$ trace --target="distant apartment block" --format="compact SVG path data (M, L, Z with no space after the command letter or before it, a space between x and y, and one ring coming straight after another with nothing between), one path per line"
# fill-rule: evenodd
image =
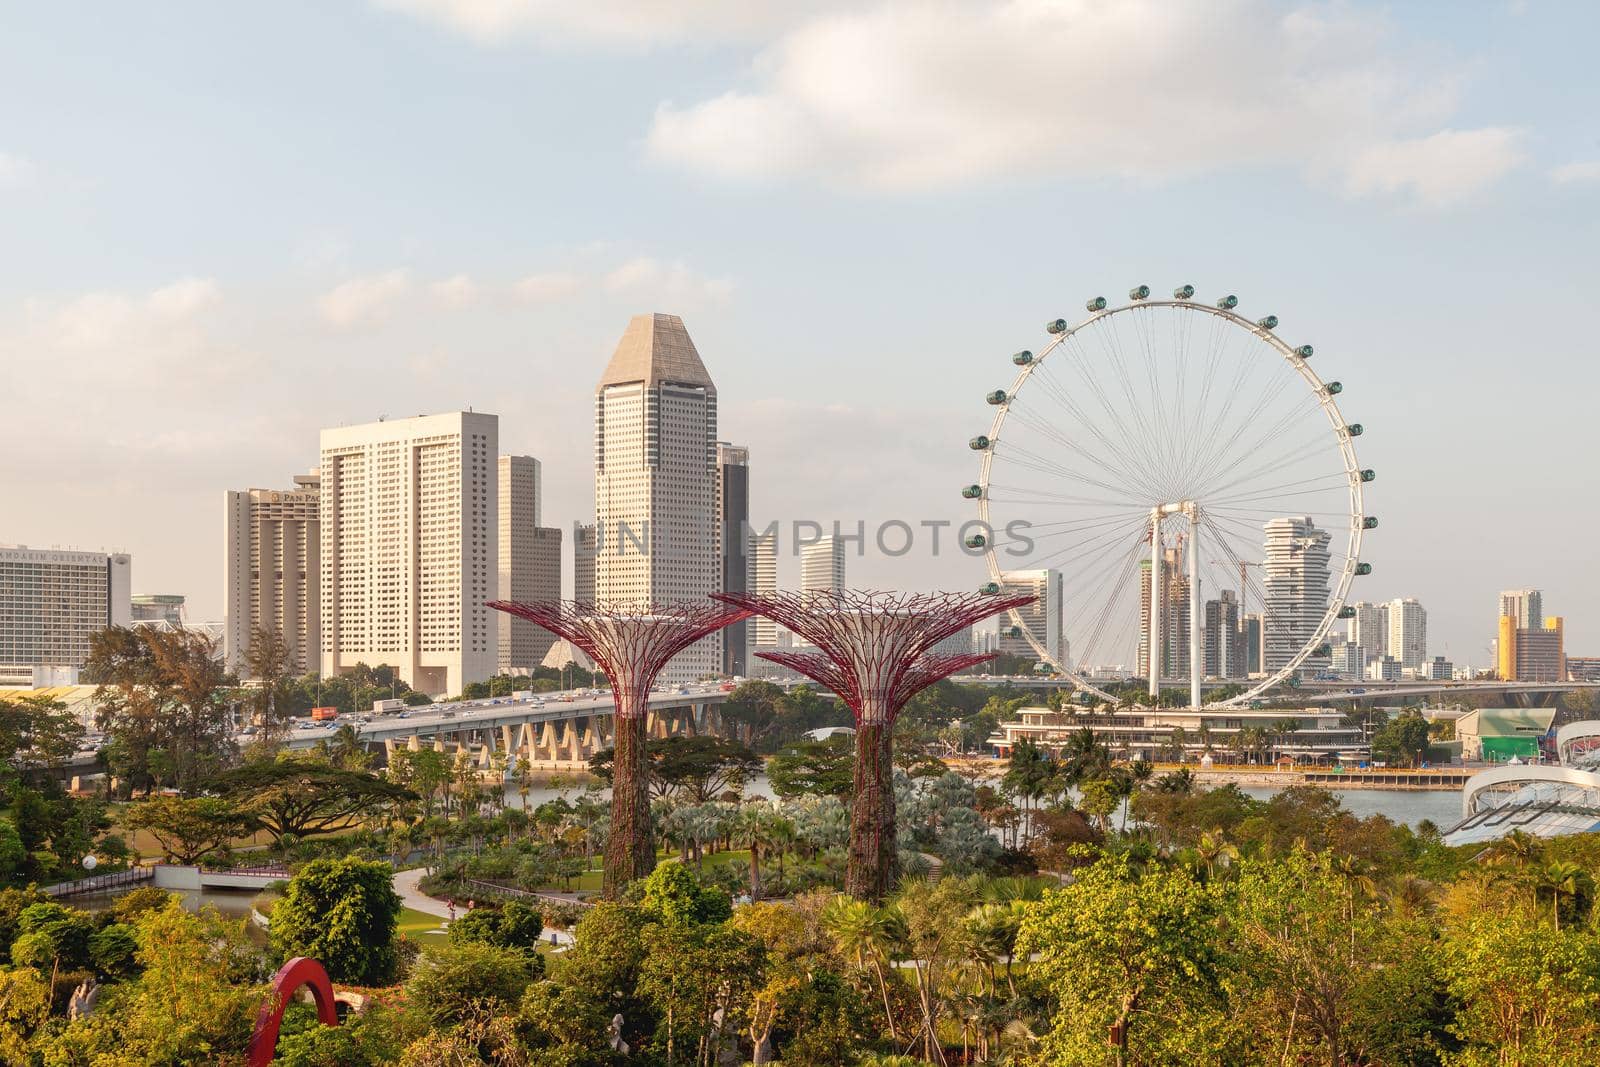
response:
M261 630L280 633L288 649L291 671L302 674L318 670L321 630L320 573L321 543L320 526L321 494L319 473L294 476L294 489L248 489L224 493L224 604L223 655L228 668L248 676L246 665L254 633Z
M750 481L749 452L747 448L718 441L716 460L716 509L720 539L721 589L727 592L747 592L750 563L746 533L749 521ZM749 620L741 620L725 628L723 632L722 673L731 676L749 675L753 628Z
M487 605L498 588L498 416L483 413L455 412L324 430L321 435L322 674L343 674L359 663L392 665L410 686L431 695L458 694L469 683L488 679L498 666L497 632Z
M562 530L540 526L542 482L541 464L535 457L502 455L498 459L498 561L497 598L527 602L560 600ZM556 640L555 635L523 619L496 611L498 674L528 673L541 664Z
M574 599L580 603L593 604L595 597L596 529L595 524L575 525L573 547Z
M36 549L21 545L0 546L0 684L33 686L37 680L53 682L75 673L88 659L91 635L112 625L131 625L131 557L127 554L54 549Z
M801 550L801 588L805 591L840 591L845 588L846 576L845 542L841 537L826 536L815 542L804 545Z
M1036 598L1034 602L1016 609L1022 620L1022 626L1060 665L1067 666L1068 652L1063 623L1063 580L1061 572L1054 568L1002 571L1000 575L1001 596L1028 594ZM1012 618L1007 614L999 618L1000 633L998 651L1001 655L1021 657L1037 661L1041 658L1024 636L1011 636Z

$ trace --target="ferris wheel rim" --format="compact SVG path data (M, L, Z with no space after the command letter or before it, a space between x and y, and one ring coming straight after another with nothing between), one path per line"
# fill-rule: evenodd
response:
M1349 524L1345 559L1325 612L1313 633L1284 666L1242 692L1219 702L1200 704L1204 708L1236 708L1255 700L1286 682L1321 645L1339 617L1360 564L1360 551L1365 530L1364 483L1352 436L1334 394L1302 355L1262 322L1254 322L1229 308L1187 299L1144 299L1092 310L1087 317L1054 333L1050 342L1019 367L1004 398L997 405L987 436L990 444L981 450L977 515L984 529L991 529L989 486L995 451L1011 405L1023 385L1050 355L1081 330L1125 312L1162 308L1203 312L1244 330L1269 345L1311 389L1330 426L1344 464L1349 496ZM1044 664L1048 663L1079 688L1115 705L1122 699L1102 689L1042 645L1024 621L1019 608L1008 610L1007 617ZM999 583L1003 572L992 537L982 551L991 581Z

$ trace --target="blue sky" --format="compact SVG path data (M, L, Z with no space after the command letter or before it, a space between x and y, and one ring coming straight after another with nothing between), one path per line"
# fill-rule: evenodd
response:
M1430 610L1433 651L1482 664L1498 589L1535 584L1569 624L1569 652L1600 654L1600 573L1589 544L1598 510L1591 435L1600 351L1592 319L1600 195L1600 82L1591 69L1600 11L1588 4L854 4L386 0L375 4L18 6L0 37L0 349L9 403L0 427L0 540L132 550L138 590L187 593L201 618L221 614L221 490L282 483L314 462L318 427L471 405L501 414L502 449L539 455L547 469L546 522L588 518L592 386L630 314L681 312L720 388L724 436L753 448L755 509L762 518L966 518L954 491L974 473L965 439L988 424L981 394L1010 379L1009 352L1039 343L1041 322L1138 283L1232 293L1317 345L1319 370L1346 383L1346 411L1367 425L1361 458L1381 472L1369 505L1384 520L1363 556L1375 565L1360 597L1419 596ZM975 560L852 558L851 580L878 586L965 587L980 579Z

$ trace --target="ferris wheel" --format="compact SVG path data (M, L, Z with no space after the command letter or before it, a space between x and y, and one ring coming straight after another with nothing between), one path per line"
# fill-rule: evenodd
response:
M969 442L981 458L979 478L961 491L978 506L979 528L964 543L986 556L992 593L1008 582L1049 580L1061 606L1060 630L1015 608L1004 631L1083 690L1115 703L1103 684L1118 678L1143 678L1152 701L1164 686L1188 684L1191 706L1204 706L1204 689L1234 683L1214 706L1240 706L1283 683L1330 668L1328 638L1335 620L1354 616L1344 604L1354 578L1372 569L1359 558L1364 533L1378 524L1363 508L1363 489L1376 475L1359 464L1354 443L1363 427L1346 421L1337 403L1342 383L1323 380L1311 366L1314 349L1282 341L1276 315L1247 319L1232 294L1207 304L1186 284L1169 299L1152 299L1149 286L1135 287L1124 305L1093 298L1082 322L1051 321L1043 347L1011 356L1017 372L1009 387L986 394L995 412L989 430Z

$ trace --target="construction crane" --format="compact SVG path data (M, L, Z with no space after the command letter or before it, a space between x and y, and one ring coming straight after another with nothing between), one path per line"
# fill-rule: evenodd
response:
M1239 573L1239 612L1241 621L1246 612L1247 586L1247 569L1252 567L1259 568L1265 567L1263 563L1244 561L1237 561ZM1211 559L1210 564L1220 566L1231 566L1234 561Z

